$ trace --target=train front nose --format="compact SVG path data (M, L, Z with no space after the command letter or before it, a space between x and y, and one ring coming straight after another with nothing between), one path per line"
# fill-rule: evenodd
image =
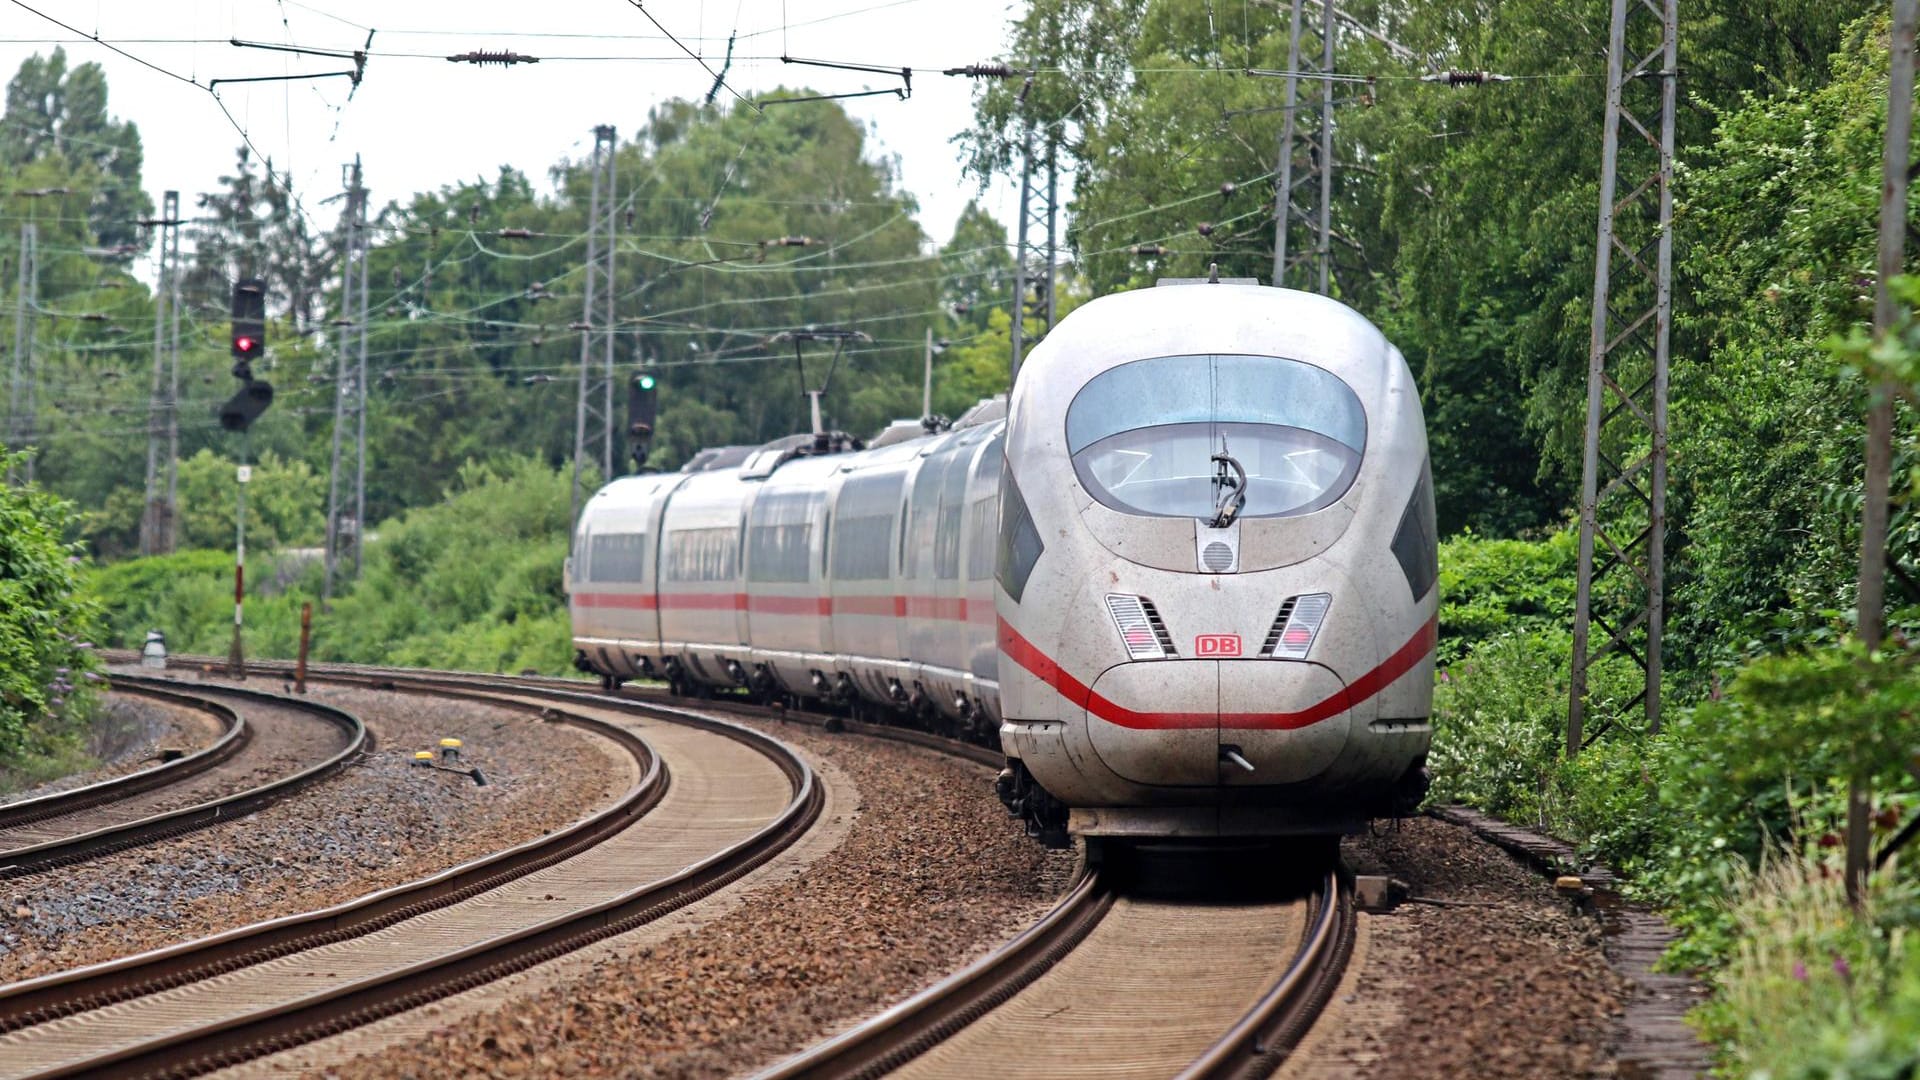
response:
M1346 748L1350 726L1344 683L1329 669L1313 662L1263 659L1186 659L1124 664L1107 669L1092 685L1085 713L1089 738L1104 767L1126 780L1156 787L1214 788L1296 784L1324 774Z

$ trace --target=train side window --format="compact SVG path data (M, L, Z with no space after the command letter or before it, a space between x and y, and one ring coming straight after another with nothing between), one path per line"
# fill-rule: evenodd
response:
M990 495L975 501L970 508L968 544L968 581L984 581L994 576L998 506L998 496Z
M737 574L739 551L739 529L733 526L674 530L665 534L666 549L663 570L664 580L678 582L717 582L734 580Z
M1009 469L1003 469L996 564L998 582L1016 604L1020 602L1027 582L1044 546L1022 495Z
M809 561L812 529L809 516L815 500L807 492L775 492L761 494L755 501L748 530L747 553L748 580L756 582L775 583L806 582L809 578Z
M830 563L833 575L841 580L886 580L891 578L895 541L894 524L901 511L904 492L904 472L893 471L883 474L851 477L843 483L833 514L834 524Z
M596 583L639 583L644 581L645 562L644 558L645 536L643 532L599 533L591 535L587 545L588 557L583 579Z

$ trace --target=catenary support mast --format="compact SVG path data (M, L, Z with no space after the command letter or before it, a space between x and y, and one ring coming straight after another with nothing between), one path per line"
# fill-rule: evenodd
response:
M1567 750L1570 757L1625 714L1610 712L1589 722L1588 677L1592 665L1615 652L1630 657L1644 675L1641 694L1626 709L1642 708L1649 733L1660 727L1667 473L1667 404L1671 320L1672 188L1677 80L1677 0L1613 0L1599 198L1599 212L1590 347Z
M598 463L602 482L612 477L616 435L613 396L615 317L615 260L618 216L615 179L617 132L612 125L596 126L588 223L587 259L584 278L584 313L580 324L581 344L570 522L577 519L584 497L585 471L589 463Z

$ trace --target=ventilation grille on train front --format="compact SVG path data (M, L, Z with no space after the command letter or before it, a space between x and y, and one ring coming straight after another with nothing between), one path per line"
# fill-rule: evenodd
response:
M1259 655L1271 657L1280 641L1283 630L1296 604L1298 596L1287 598L1281 606L1261 649Z
M1172 657L1178 655L1169 632L1162 617L1151 600L1141 596L1140 602L1143 609L1165 656Z

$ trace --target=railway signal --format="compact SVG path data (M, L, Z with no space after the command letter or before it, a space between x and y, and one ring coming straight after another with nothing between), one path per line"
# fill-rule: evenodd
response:
M249 364L263 354L265 345L265 282L257 278L247 278L235 283L232 295L232 316L231 353L236 362L235 371L236 377L241 377L240 368L242 364Z
M628 433L630 451L636 472L644 467L648 456L657 414L657 381L651 373L641 373L634 376L629 385L628 412L629 416Z
M265 352L265 282L254 277L236 282L232 296L232 330L230 338L231 353L234 359L232 374L242 381L241 389L218 409L220 424L227 430L244 432L273 402L273 389L270 384L253 376L251 363Z

